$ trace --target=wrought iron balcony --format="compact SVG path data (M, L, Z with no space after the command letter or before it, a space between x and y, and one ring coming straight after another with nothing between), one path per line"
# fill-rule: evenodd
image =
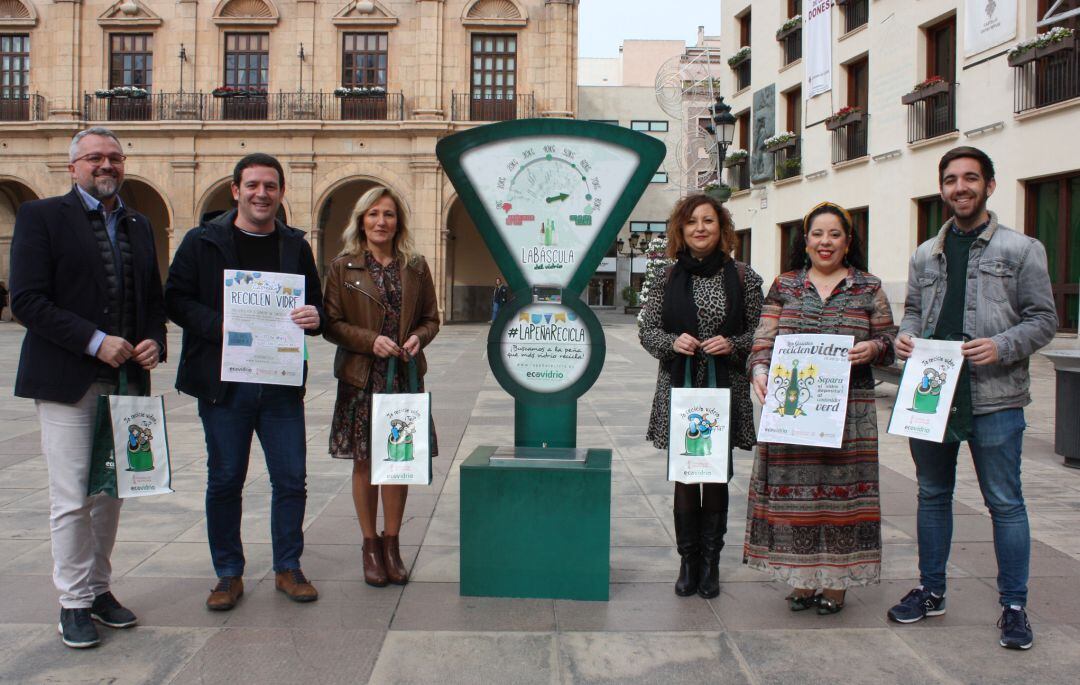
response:
M953 83L939 81L902 96L902 104L906 105L908 110L907 118L908 142L912 143L940 136L957 130L955 118L955 101Z
M452 93L452 121L504 121L536 117L535 101L533 94L519 94L502 98L482 98L470 93Z
M1039 48L1032 48L1021 55L1010 58L1009 64L1014 68L1014 112L1019 113L1038 108L1044 107L1080 96L1080 46L1075 35L1062 41Z
M21 96L6 96L0 97L0 121L41 121L47 119L47 111L45 98L41 95L28 93Z
M246 92L220 97L204 93L153 93L144 98L120 97L101 98L89 93L84 97L84 117L90 121L168 121L191 120L224 121L291 120L396 121L404 120L404 100L402 92L339 97L331 93L270 93Z
M836 164L860 158L868 155L868 126L869 114L859 108L839 118L826 121L826 128L832 132L832 163Z

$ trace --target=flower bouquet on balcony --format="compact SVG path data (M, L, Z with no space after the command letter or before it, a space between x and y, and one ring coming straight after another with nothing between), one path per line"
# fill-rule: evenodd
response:
M1063 50L1076 48L1076 31L1070 28L1062 27L1055 27L1048 32L1038 35L1034 38L1020 43L1008 53L1008 63L1010 67L1017 67L1041 57Z
M748 159L748 151L741 149L732 149L727 152L724 161L724 167L728 168L742 164Z
M831 132L850 124L860 122L864 119L865 112L860 106L847 106L842 108L829 117L825 119L826 128Z
M370 87L351 87L343 86L334 89L333 93L335 97L341 98L362 97L377 97L386 95L386 89L378 86Z
M743 46L733 55L727 60L729 67L736 68L745 61L750 58L751 50L750 46Z
M149 91L145 88L130 86L119 86L108 89L95 90L95 96L100 99L120 98L139 99L146 99L149 95Z
M256 97L265 98L267 93L263 90L255 88L244 88L232 86L220 86L212 90L211 95L216 98L251 97Z
M916 84L911 92L902 96L902 104L908 105L921 100L927 99L938 94L948 92L952 85L939 75L934 75Z
M789 35L793 33L802 26L802 15L797 15L786 20L778 30L776 33L776 37L777 41L782 41Z
M794 133L790 131L787 131L766 139L763 143L764 149L769 152L775 152L779 150L795 146L798 140L798 136Z

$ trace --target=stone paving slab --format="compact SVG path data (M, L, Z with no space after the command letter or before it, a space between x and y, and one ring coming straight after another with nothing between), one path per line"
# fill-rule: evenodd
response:
M47 480L33 403L10 396L21 335L17 325L0 324L0 414L0 570L7 580L0 588L0 682L41 683L471 683L1058 683L1075 682L1080 660L1080 535L1080 473L1066 469L1052 451L1053 393L1042 393L1027 411L1030 428L1025 438L1024 481L1033 534L1030 612L1036 633L1036 648L1023 654L998 648L996 574L991 527L965 446L958 463L953 549L949 569L948 613L912 626L889 624L884 612L917 582L915 475L905 440L882 434L880 448L884 559L881 584L850 591L846 610L833 616L789 612L783 598L790 589L740 563L752 453L737 449L726 547L721 557L721 595L713 600L675 597L671 587L678 565L671 522L672 490L665 478L663 455L642 438L654 387L655 361L641 350L630 318L608 314L604 321L609 350L603 376L579 404L580 425L596 426L590 446L613 449L610 602L460 597L459 592L459 465L475 447L509 434L514 407L486 366L483 326L446 326L429 351L431 389L440 445L432 486L411 488L400 540L413 579L407 587L371 588L362 582L359 529L351 498L351 464L326 455L328 424L336 387L329 368L334 348L320 339L311 342L312 370L306 402L309 486L304 567L321 592L319 603L294 604L274 588L269 539L269 484L260 447L254 444L244 499L245 595L234 612L210 613L202 606L213 581L204 527L205 444L193 401L169 390L176 366L166 363L154 373L155 388L166 395L176 494L125 502L115 557L114 592L140 616L140 627L127 631L105 631L102 648L79 653L64 648L56 637L57 599L50 577ZM879 425L885 425L894 389L878 387ZM1036 383L1052 383L1050 366L1037 357L1031 365ZM178 331L170 330L170 346L179 350Z

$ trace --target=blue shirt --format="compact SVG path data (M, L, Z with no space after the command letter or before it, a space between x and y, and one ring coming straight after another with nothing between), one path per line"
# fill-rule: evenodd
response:
M101 211L104 217L106 229L110 242L116 247L116 229L118 220L124 214L125 208L118 194L116 198L116 206L112 212L107 211L103 203L98 199L92 196L76 184L75 187L82 198L84 204L88 209ZM102 342L107 335L104 331L96 330L85 349L86 355L96 356Z

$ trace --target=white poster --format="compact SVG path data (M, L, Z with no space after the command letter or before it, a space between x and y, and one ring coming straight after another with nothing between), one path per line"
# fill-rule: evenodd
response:
M171 493L171 472L163 402L160 396L125 396L109 396L109 410L113 433L117 497L121 499Z
M963 362L962 342L916 339L914 343L914 350L905 365L887 433L941 443L944 438L953 399Z
M1012 40L1016 36L1017 26L1018 0L965 0L964 52L965 56L972 56Z
M303 385L304 331L290 319L292 310L304 304L304 275L263 272L248 272L226 269L224 273L223 341L221 371L221 381L299 386Z
M807 100L831 90L832 86L831 23L833 0L810 0L804 3L804 12L803 25L804 99Z
M560 303L536 303L523 308L507 324L501 336L501 351L507 371L517 383L530 390L542 393L554 393L568 388L580 379L587 367L591 354L589 331L575 311Z
M728 465L730 422L730 390L726 388L672 388L670 397L668 471L668 481L687 483L725 483L729 481Z
M778 335L775 340L758 434L758 442L803 445L840 448L843 440L851 365L847 357L854 342L853 336L814 334Z

